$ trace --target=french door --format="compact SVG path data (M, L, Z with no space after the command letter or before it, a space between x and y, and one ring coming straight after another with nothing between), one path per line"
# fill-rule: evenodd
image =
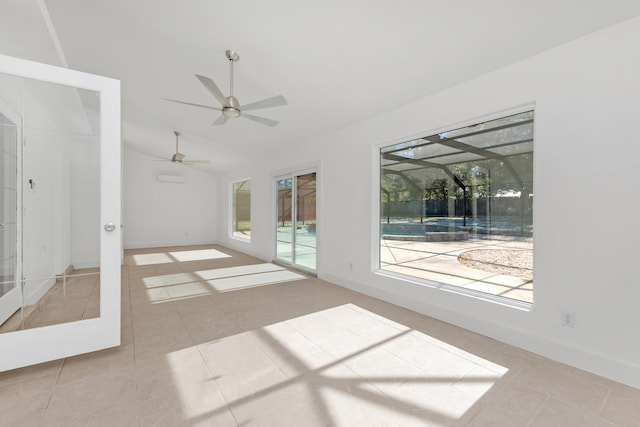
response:
M276 223L276 259L282 263L311 272L316 272L317 238L317 171L306 171L304 172L276 177L276 204L277 208Z
M71 70L0 55L0 151L2 159L2 191L0 231L0 348L8 351L0 351L0 371L7 370L120 345L121 181L120 87L118 81Z

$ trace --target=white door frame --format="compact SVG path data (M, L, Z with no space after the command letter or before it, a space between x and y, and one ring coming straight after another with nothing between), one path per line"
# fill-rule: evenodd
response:
M272 184L274 189L272 198L274 219L271 226L275 225L273 233L274 239L273 249L274 253L273 259L280 263L317 275L318 266L319 226L320 187L320 166L313 166L302 169L297 169L291 172L285 173L280 173L272 176ZM295 219L297 216L297 182L296 177L311 173L316 173L316 269L311 269L297 263L295 257L296 238L296 223ZM278 195L278 180L292 178L292 228L291 261L277 257L277 229L278 207L277 199Z
M122 240L120 231L121 223L121 139L120 84L118 80L6 56L0 54L0 73L94 91L100 94L100 225L101 229L100 246L100 317L78 321L0 334L0 348L7 350L0 352L0 371L12 369L120 345L120 273ZM115 228L110 233L101 227L112 222Z
M12 290L0 297L0 325L14 314L22 306L22 294L20 289L22 273L22 264L21 260L22 248L22 238L20 230L22 230L22 216L19 211L20 210L22 194L22 186L16 183L16 227L17 231L16 250L16 261L14 279L18 284ZM22 174L22 125L19 113L12 108L9 104L0 99L0 113L10 120L16 126L16 151L17 163L16 168L18 178Z

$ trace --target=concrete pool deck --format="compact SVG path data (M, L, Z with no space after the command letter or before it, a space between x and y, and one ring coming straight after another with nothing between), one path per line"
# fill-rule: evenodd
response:
M505 274L501 274L478 270L461 264L458 260L458 255L469 250L480 249L533 249L532 238L505 236L500 236L493 239L470 239L465 241L435 242L402 241L381 239L381 247L380 262L382 270L417 277L421 279L447 284L529 303L533 303L533 281Z

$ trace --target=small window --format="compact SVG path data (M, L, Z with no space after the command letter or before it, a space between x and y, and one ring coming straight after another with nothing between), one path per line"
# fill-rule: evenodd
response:
M242 180L232 184L232 200L233 198L231 217L231 236L242 239L250 240L251 230L251 184L250 180Z
M533 302L533 111L529 111L384 147L380 151L380 270L417 279L423 282L476 294L480 293L510 299L529 304Z

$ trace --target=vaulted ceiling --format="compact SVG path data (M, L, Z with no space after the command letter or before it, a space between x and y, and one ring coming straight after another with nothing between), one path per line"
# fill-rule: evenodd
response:
M174 130L182 131L181 148L189 157L211 159L210 166L198 166L215 173L237 167L246 161L344 127L619 22L640 15L640 3L636 0L541 0L526 2L507 0L462 0L445 2L433 0L329 0L319 1L273 0L187 0L0 0L0 53L71 68L119 79L122 83L123 138L126 147L151 155L167 156L174 150ZM229 64L224 53L228 48L237 51L241 58L235 65L235 95L243 104L280 94L288 100L288 106L251 112L281 122L272 128L247 120L230 120L225 126L212 126L219 112L166 102L165 97L214 106L219 105L193 74L211 77L226 95L229 90Z

